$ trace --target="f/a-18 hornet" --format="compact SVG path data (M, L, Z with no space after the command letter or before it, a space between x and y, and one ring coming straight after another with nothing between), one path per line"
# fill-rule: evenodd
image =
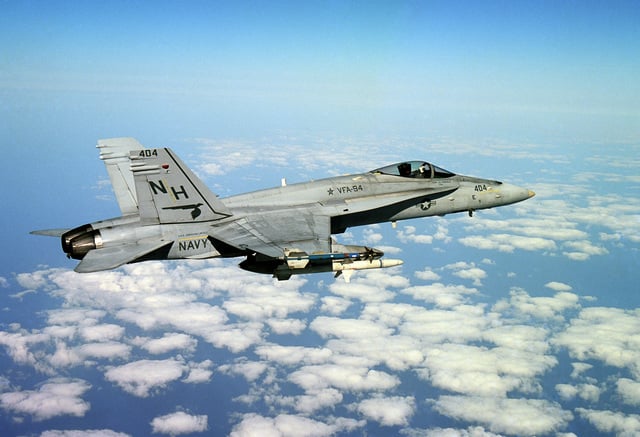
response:
M383 252L374 248L339 244L331 237L351 227L415 218L467 212L512 204L533 197L534 193L527 189L493 180L457 175L425 161L405 161L362 173L288 185L283 181L282 186L219 199L169 148L145 148L132 137L99 140L100 157L105 163L121 212L121 217L100 221L75 228L34 231L34 234L60 237L63 249L68 257L81 260L74 270L81 273L113 269L125 264L150 260L181 259L200 259L218 257L247 257L240 264L241 268L253 272L271 274L279 280L289 279L292 274L331 272L349 279L355 270L391 267L402 264L402 260L382 259Z

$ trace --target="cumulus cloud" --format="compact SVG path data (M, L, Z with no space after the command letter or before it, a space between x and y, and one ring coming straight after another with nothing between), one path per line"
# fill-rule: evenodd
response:
M442 396L434 402L434 408L442 414L453 418L482 424L488 427L490 431L523 436L532 436L552 433L563 429L573 418L571 412L562 409L559 404L539 399L527 399L521 398L517 399L470 396Z
M399 240L405 244L409 243L426 244L432 244L434 237L430 235L426 235L416 234L416 227L408 225L403 227L403 229L397 231L396 235Z
M151 422L152 432L155 433L168 434L172 436L202 432L206 431L208 428L208 419L207 415L191 415L181 411L157 417L155 417Z
M285 334L299 335L306 327L306 323L304 321L296 319L270 319L266 322L274 333L282 335Z
M197 345L197 340L188 335L180 333L165 333L162 338L154 339L148 339L140 346L150 353L155 355L167 353L173 350L178 350L186 352L193 352Z
M55 353L48 358L48 362L54 367L69 367L83 364L89 365L93 359L100 359L112 361L116 360L125 359L129 357L131 350L130 346L122 343L116 342L87 343L74 347L69 347L66 343L58 341L56 345Z
M555 251L557 247L555 242L549 239L537 237L528 237L510 234L491 234L487 236L474 235L460 238L459 242L464 245L470 247L487 250L497 250L501 252L506 252L510 253L517 249L529 251Z
M230 373L244 376L248 381L253 381L257 379L266 371L268 366L265 362L261 362L249 361L245 359L239 359L236 363L223 365L219 367L220 372Z
M589 259L589 257L596 255L603 255L608 253L608 250L602 247L596 246L587 240L582 240L580 241L570 241L563 244L563 247L567 248L570 251L562 252L567 256L573 260L582 261Z
M469 263L462 261L450 264L449 264L444 267L444 269L451 270L453 273L453 275L463 279L468 279L473 281L473 285L477 286L481 286L482 284L481 280L487 277L486 271L485 271L477 267L475 263ZM482 261L490 265L491 261L486 259Z
M333 353L331 349L327 348L295 346L287 346L270 343L256 347L255 351L257 355L267 360L275 362L284 365L307 364L315 364L327 362L332 357Z
M364 339L379 338L388 334L392 331L369 320L357 319L350 319L333 317L319 316L310 323L310 328L324 338L330 337L351 338L366 338Z
M617 392L621 397L624 403L637 406L640 405L640 382L626 378L621 378L616 382L617 388Z
M364 416L378 422L384 426L406 426L409 422L410 417L415 413L415 399L412 397L402 397L396 396L394 397L376 397L363 400L358 404L357 409Z
M575 411L583 418L587 420L596 427L599 432L614 433L618 436L623 437L630 437L640 435L640 415L634 414L626 414L615 411L608 411L578 408Z
M339 315L345 312L353 302L351 300L336 296L327 296L321 298L322 305L320 309L321 312L328 313L332 315Z
M513 312L513 316L528 318L530 317L542 319L556 320L558 321L563 320L563 312L572 308L578 308L579 296L573 293L565 292L559 292L551 297L534 297L530 295L524 290L517 288L513 288L510 293L510 300L499 300L494 306L494 310L503 312L508 311Z
M333 408L338 404L343 401L343 395L339 390L332 388L326 388L315 391L311 390L307 392L304 395L296 396L294 402L294 408L301 413L310 414L325 408Z
M551 289L555 291L562 291L566 292L572 290L572 287L570 285L559 282L553 281L554 282L549 282L544 286Z
M31 415L37 422L59 416L69 415L83 417L90 407L89 403L80 397L91 388L90 384L84 380L76 379L54 378L44 383L37 390L15 391L0 393L0 406L4 409L20 415Z
M530 351L525 348L519 349L500 346L493 348L489 348L460 344L444 344L431 349L426 357L425 364L427 372L418 372L421 376L429 379L434 386L450 391L472 395L485 396L505 397L510 391L517 390L524 392L537 392L539 389L536 377L540 375L557 364L556 358L550 355L542 354L538 351Z
M390 289L394 288L405 287L409 285L409 281L403 276L390 273L391 269L386 271L374 270L360 272L348 283L341 281L336 281L329 286L329 290L334 294L346 299L357 299L363 302L379 302L391 300L394 296L394 292Z
M401 431L401 434L410 437L501 437L501 435L489 432L482 427L474 427L476 426L465 429L443 428L432 428L424 430L420 430L410 429Z
M4 346L7 352L16 363L29 365L40 371L47 373L51 373L49 366L39 360L29 348L42 343L47 343L51 337L47 334L36 332L29 332L20 328L17 332L12 332L0 331L0 345Z
M185 377L182 382L194 384L200 383L204 383L209 381L213 373L211 369L214 363L210 360L205 360L199 363L195 362L189 362L189 372L186 378Z
M310 437L317 437L328 436L343 432L349 432L364 426L364 422L346 418L335 418L327 423L322 422L305 417L287 414L281 414L273 418L269 417L265 417L254 413L244 414L241 422L234 427L230 435L232 437Z
M113 324L98 324L100 325L84 326L80 328L79 333L85 341L99 341L116 340L122 337L125 330L124 327Z
M44 431L39 437L128 437L131 435L106 429L95 429L93 430L52 430Z
M414 275L418 278L427 281L437 281L441 279L440 275L436 273L432 270L430 268L426 268L423 270L414 272Z
M593 360L599 360L610 366L629 369L636 378L640 378L640 345L637 340L637 334L640 330L640 310L625 310L616 308L594 307L582 309L578 316L572 320L565 330L555 335L552 341L556 345L566 347L572 358L582 361Z
M315 392L328 387L333 387L343 390L356 392L363 391L379 391L388 390L399 385L400 381L398 377L382 371L374 370L362 366L343 364L324 364L320 365L307 365L290 374L289 380L307 391Z
M187 369L186 365L182 360L172 359L164 360L144 360L134 361L120 366L110 367L105 373L105 378L109 381L113 382L129 393L141 397L147 397L154 391L165 387L170 383L180 378Z
M601 389L593 384L580 384L576 385L566 384L557 384L555 387L557 392L562 399L567 400L571 400L577 397L590 402L594 403L598 401L601 393Z
M440 283L436 283L428 285L419 285L406 288L401 292L410 295L415 299L424 301L435 304L439 307L448 308L459 305L468 301L468 296L479 293L476 288L469 288L462 285L447 285Z

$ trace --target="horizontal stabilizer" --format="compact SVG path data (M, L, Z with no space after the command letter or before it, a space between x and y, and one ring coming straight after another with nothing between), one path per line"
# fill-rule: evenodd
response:
M103 139L99 140L97 146L100 150L100 159L104 162L109 175L113 190L122 213L122 215L134 214L138 214L138 204L133 174L130 169L130 160L129 155L132 150L139 150L144 148L138 141L133 138L127 137L117 138Z
M64 228L62 229L55 229L37 230L31 231L30 234L35 235L47 236L56 237L60 237L70 229Z
M74 270L79 273L87 273L113 269L136 260L171 243L172 242L154 240L150 242L137 243L127 244L91 250L87 254L77 266Z

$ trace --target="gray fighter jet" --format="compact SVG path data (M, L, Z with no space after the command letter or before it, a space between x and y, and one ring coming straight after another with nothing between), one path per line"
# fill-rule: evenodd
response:
M407 161L382 167L368 172L288 185L283 181L282 186L219 199L169 148L144 149L133 137L99 140L100 157L105 163L122 215L117 218L95 222L72 229L56 229L31 232L35 234L61 237L63 250L68 257L81 260L74 271L82 273L113 269L125 264L150 260L181 259L200 259L218 257L246 257L239 267L252 272L271 274L279 280L289 279L292 274L335 272L336 277L342 274L347 282L355 270L390 267L402 264L402 260L382 259L383 252L374 248L339 244L331 237L351 227L383 222L395 223L399 220L467 212L512 204L533 197L534 193L527 189L493 180L457 175L425 161Z

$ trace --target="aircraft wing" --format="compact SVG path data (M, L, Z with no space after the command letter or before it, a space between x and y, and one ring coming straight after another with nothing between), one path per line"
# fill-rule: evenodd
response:
M122 245L91 250L84 257L74 270L79 273L86 273L113 269L127 263L132 262L146 255L171 243L171 242L155 240L154 241L133 243Z
M330 217L323 215L314 214L313 208L292 208L290 209L255 213L218 228L214 232L213 237L233 246L252 251L274 258L283 257L285 250L303 251L309 254L316 253L329 253L331 249L330 226Z

